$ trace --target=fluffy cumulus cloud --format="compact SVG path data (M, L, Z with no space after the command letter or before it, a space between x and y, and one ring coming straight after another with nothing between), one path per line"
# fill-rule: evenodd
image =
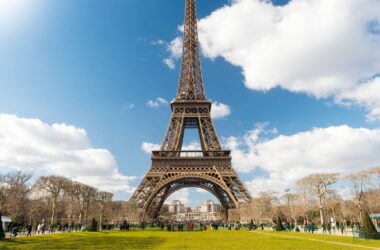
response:
M183 204L188 205L190 202L190 189L186 188L185 189L181 189L177 191L168 197L165 201L165 203L170 203L174 200L178 200L182 202Z
M170 53L172 58L175 59L179 59L181 57L182 53L183 46L183 42L182 38L178 37L177 37L168 44L166 46L167 49Z
M380 115L380 77L376 77L359 85L354 88L347 90L341 93L337 98L340 103L350 105L354 104L362 106L368 110L367 120L372 121L379 119Z
M152 108L157 109L162 106L166 106L169 105L169 102L163 98L159 97L158 97L154 100L150 100L145 104L149 107Z
M163 63L168 66L169 69L174 70L176 66L176 61L181 57L182 53L183 42L181 37L177 37L169 43L163 40L159 40L151 42L152 45L157 45L161 47L164 47L167 52L169 53L169 57L164 59L163 58ZM180 26L178 30L181 30Z
M231 110L229 106L225 104L217 102L213 102L212 105L211 113L211 117L214 119L221 119L226 117L230 115L231 114Z
M160 150L160 146L159 144L155 144L150 142L143 142L141 146L141 148L145 153L150 154L153 152L151 151ZM192 142L188 144L184 144L182 148L182 150L190 150L188 151L195 150L201 150L201 146L199 142L195 141L192 141Z
M193 141L188 144L186 144L182 146L182 150L186 150L184 151L189 150L187 151L196 150L201 150L201 144L197 141Z
M199 26L200 41L204 55L210 58L222 57L232 64L241 68L245 79L245 85L249 88L255 90L266 91L276 87L281 87L290 91L304 93L319 98L334 97L339 104L341 99L365 106L369 110L369 119L380 119L379 111L380 107L379 103L363 92L375 88L373 81L363 82L363 79L370 79L380 72L380 0L293 0L283 6L273 6L271 1L253 0L233 0L230 4L218 9L200 21Z
M148 142L143 142L141 146L141 148L145 153L150 154L152 153L152 151L158 150L160 149L160 145L158 144L156 144Z
M130 193L132 190L128 183L135 178L121 174L119 170L116 162L113 156L108 150L93 148L87 135L85 130L80 128L64 124L56 124L50 125L37 119L27 119L8 114L0 114L0 168L20 170L40 174L48 174L61 175L99 188L100 189L113 192L125 192Z
M260 174L250 182L247 183L253 194L263 190L274 189L278 191L282 191L286 188L294 185L297 180L307 175L318 172L327 172L325 173L337 172L347 174L372 167L380 164L380 129L353 128L345 125L325 128L316 128L310 131L302 132L287 136L283 135L278 135L276 130L268 130L264 126L260 126L248 132L242 137L230 137L225 140L226 146L232 150L233 165L240 172L249 173L253 171Z
M169 69L174 70L175 68L175 63L174 59L170 58L165 58L163 61L163 63L167 65Z

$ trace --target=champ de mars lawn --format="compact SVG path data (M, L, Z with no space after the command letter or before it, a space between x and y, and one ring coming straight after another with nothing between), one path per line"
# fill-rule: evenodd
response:
M127 232L117 231L110 231L78 233L63 233L50 235L27 237L21 237L0 242L0 249L210 249L298 249L323 249L327 250L334 249L380 249L380 241L355 239L350 237L319 235L315 235L299 233L277 232L256 230L258 231L218 231L196 232L178 232L156 231L131 231Z

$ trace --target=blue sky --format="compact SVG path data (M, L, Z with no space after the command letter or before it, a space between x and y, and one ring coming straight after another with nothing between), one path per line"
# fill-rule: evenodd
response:
M161 144L170 116L170 108L164 105L151 109L146 103L159 97L169 101L175 96L179 72L177 59L175 69L170 69L163 63L163 59L170 57L169 42L182 34L177 27L183 23L184 1L122 0L104 1L100 0L60 1L36 0L22 7L23 0L17 0L13 7L10 0L0 4L0 8L12 10L1 19L0 36L0 113L15 115L17 118L38 119L46 124L65 124L85 129L92 148L108 150L115 158L118 170L122 175L142 177L150 166L150 155L142 150L142 142ZM217 54L211 57L210 47L202 58L203 72L207 98L230 106L231 114L215 121L218 133L225 143L230 139L240 140L242 146L236 149L242 154L250 152L250 145L244 143L244 137L258 127L260 140L253 143L268 143L281 136L290 138L298 133L311 131L315 128L327 129L333 127L347 126L354 131L359 128L364 128L371 132L378 132L379 123L377 118L368 120L368 116L375 102L344 91L322 94L314 89L323 89L317 83L311 91L307 81L300 80L305 87L295 88L291 83L296 81L289 77L288 84L280 84L263 89L251 83L248 73L250 66L240 62L245 60L233 60L215 45L212 50ZM240 4L217 0L213 1L198 1L198 18L203 19L226 5L231 6ZM270 171L265 168L263 160L246 169L238 169L243 180L249 184L255 178L268 175ZM10 163L0 157L0 165L4 170L23 168ZM371 159L357 168L368 167L379 162L379 158L373 154ZM378 71L372 71L373 75L380 72L379 57L373 57L370 61ZM354 79L349 89L359 86L356 75L341 79ZM127 182L130 187L136 187L140 178ZM290 5L285 1L274 1L274 5ZM36 173L44 173L45 167L38 166ZM368 77L369 72L359 72L361 78ZM318 64L311 64L311 71L318 68ZM368 16L379 17L378 13L368 13ZM350 100L344 105L336 100ZM119 197L129 197L118 190ZM377 151L377 141L371 150ZM203 29L207 33L207 19ZM316 78L314 72L307 79ZM276 133L265 132L276 128ZM377 27L374 20L373 31ZM286 63L278 69L286 68ZM345 169L343 164L338 170ZM162 46L156 41L163 41ZM33 167L26 170L33 171Z

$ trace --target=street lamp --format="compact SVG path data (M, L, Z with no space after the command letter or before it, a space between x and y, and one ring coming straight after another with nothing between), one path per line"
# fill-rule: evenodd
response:
M290 190L289 188L285 190L285 191L287 195L287 201L289 216L289 221L291 224L291 218L292 218L291 214L290 199Z

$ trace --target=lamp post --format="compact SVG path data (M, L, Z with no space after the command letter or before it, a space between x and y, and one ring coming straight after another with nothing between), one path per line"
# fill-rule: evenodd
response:
M287 203L289 215L289 222L291 223L292 216L291 215L290 199L290 189L286 189L285 191L287 195Z

